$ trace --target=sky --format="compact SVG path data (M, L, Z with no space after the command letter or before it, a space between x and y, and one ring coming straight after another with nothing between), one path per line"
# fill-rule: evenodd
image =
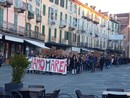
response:
M97 12L100 8L102 12L107 12L107 11L112 14L121 13L126 13L130 12L130 0L78 0L84 3L88 3L89 7L91 5L97 6L96 7Z

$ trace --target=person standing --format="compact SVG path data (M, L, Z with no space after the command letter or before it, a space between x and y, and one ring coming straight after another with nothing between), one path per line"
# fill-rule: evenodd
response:
M1 68L3 58L3 54L1 50L0 51L0 66Z
M77 68L76 64L77 62L76 55L73 55L72 62L72 74L76 74L76 70Z
M103 71L104 63L105 63L105 59L103 55L101 55L100 59L99 63L100 61L100 67L101 71Z

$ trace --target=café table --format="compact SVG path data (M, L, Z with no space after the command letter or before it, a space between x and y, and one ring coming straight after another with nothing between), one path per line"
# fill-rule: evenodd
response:
M31 98L33 98L35 95L35 98L42 98L42 96L45 96L45 89L43 88L22 88L18 91L29 91L30 93Z
M112 91L103 91L102 96L102 98L107 98L105 97L109 94L122 95L128 95L126 96L130 97L130 92L124 92Z

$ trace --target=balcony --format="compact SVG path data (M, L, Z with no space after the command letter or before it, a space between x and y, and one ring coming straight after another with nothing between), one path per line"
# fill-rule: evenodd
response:
M90 21L92 20L92 18L90 14L87 15L87 20Z
M41 34L43 33L38 32L38 38L37 39L44 41L45 41L45 35Z
M104 27L105 27L105 24L102 24L99 26Z
M76 46L77 46L77 42L76 41L72 41L71 45Z
M60 21L60 23L59 28L62 29L66 27L66 23L64 21Z
M61 43L68 45L68 40L63 39L62 38Z
M19 26L18 27L17 34L23 36L25 35L25 27Z
M51 38L51 42L55 42L56 44L56 39L53 35Z
M87 19L88 17L84 15L85 16L82 16L83 19Z
M20 13L24 13L24 12L26 9L26 2L25 4L22 0L22 3L17 6L19 7L14 6L14 11Z
M42 22L42 16L40 15L36 15L36 21L37 23Z
M0 0L0 5L6 7L11 7L12 4L13 6L13 0Z
M17 27L16 29L13 23L8 23L10 22L3 21L1 24L0 28L1 30L2 31L6 33L8 33L15 34L17 31Z
M28 19L34 19L34 13L33 13L29 11L28 12Z
M94 17L96 18L93 19L93 23L98 24L99 24L99 18Z
M70 31L74 31L75 30L75 26L72 24L70 24L68 30Z
M110 14L110 19L112 22L119 23L116 16L112 14Z

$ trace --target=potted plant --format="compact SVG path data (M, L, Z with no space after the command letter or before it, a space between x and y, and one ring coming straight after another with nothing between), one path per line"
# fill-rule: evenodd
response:
M5 91L9 92L15 89L19 89L19 88L23 87L22 79L24 76L26 70L30 63L26 57L27 56L25 56L22 54L15 54L14 56L9 59L9 64L11 65L12 69L12 78L11 83L6 83L5 86Z

